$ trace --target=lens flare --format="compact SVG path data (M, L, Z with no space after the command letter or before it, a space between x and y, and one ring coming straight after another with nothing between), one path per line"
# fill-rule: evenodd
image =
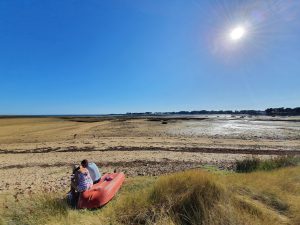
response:
M231 30L230 35L230 39L234 41L236 41L244 37L244 36L246 32L245 28L241 26L238 26Z
M300 23L297 19L300 12L300 1L276 0L261 1L257 0L241 1L224 1L218 0L209 5L210 9L202 12L205 18L210 18L207 22L208 29L205 33L205 44L209 49L214 57L226 64L237 65L241 65L246 62L257 61L261 57L265 57L267 53L270 49L277 48L284 49L284 44L289 40L293 41L297 39L297 29ZM201 38L203 34L200 32Z

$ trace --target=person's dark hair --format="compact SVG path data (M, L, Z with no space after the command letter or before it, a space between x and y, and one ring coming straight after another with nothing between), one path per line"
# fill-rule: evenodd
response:
M82 160L81 164L85 169L88 165L88 161L89 160L85 159L83 160Z
M80 166L78 165L73 165L73 172L71 173L75 174L80 168Z

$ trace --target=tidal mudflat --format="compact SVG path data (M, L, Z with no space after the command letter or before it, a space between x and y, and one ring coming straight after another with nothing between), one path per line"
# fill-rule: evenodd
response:
M203 115L199 116L179 116L131 117L126 116L118 117L69 117L61 118L57 117L41 118L0 118L0 174L2 178L0 182L0 193L13 192L24 194L42 190L47 191L68 191L70 171L72 165L86 158L95 162L99 165L104 173L116 170L123 171L129 176L158 175L171 172L210 165L225 169L232 169L234 162L239 159L255 156L260 157L272 157L277 155L300 154L300 117L285 117L212 115L208 116Z

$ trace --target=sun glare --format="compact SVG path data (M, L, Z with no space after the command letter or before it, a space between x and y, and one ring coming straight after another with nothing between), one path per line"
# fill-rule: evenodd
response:
M230 35L230 39L234 41L236 41L244 37L245 33L246 32L244 27L240 26L238 26L231 30Z

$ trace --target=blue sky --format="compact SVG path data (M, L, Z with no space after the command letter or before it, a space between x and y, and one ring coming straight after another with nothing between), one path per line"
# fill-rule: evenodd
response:
M121 0L103 1L93 0L81 1L77 0L63 1L55 0L49 1L29 0L25 1L9 0L1 0L0 8L0 114L85 114L118 113L152 111L168 111L214 109L264 109L268 107L295 107L300 105L300 1L277 0L255 1L225 0L206 1L195 0L187 1L145 0L127 1ZM237 41L229 40L230 31L241 24L246 30L244 37Z

